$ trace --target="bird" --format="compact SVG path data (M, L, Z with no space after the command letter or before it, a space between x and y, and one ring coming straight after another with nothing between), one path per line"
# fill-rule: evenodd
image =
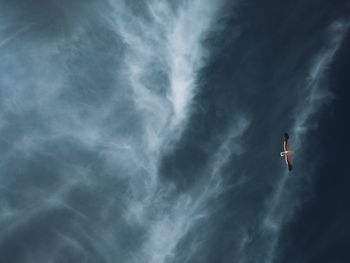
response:
M289 137L288 133L284 133L284 143L283 145L284 151L280 153L280 156L285 158L285 159L287 166L288 170L291 171L293 167L292 160L292 153L289 141Z

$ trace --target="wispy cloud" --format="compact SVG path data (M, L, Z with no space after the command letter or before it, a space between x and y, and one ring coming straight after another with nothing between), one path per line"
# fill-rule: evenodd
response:
M222 14L222 3L207 0L181 1L105 1L84 7L84 15L74 16L74 12L80 13L79 3L66 5L72 7L65 13L65 4L59 5L60 11L69 16L66 24L60 24L61 18L55 20L57 25L43 25L41 21L50 21L36 6L29 10L38 26L20 26L9 34L0 33L0 132L1 170L0 207L1 245L25 239L30 243L39 243L40 252L29 254L28 261L38 262L46 259L53 262L67 251L74 251L87 261L102 257L107 262L145 262L156 263L189 261L202 247L202 241L191 235L204 220L210 221L212 200L244 184L243 176L232 172L228 180L225 174L227 166L235 166L232 160L250 150L244 147L245 135L252 124L250 118L236 112L227 119L228 130L220 131L214 147L208 150L207 162L200 163L200 174L193 175L194 183L184 190L162 172L162 161L174 150L189 126L196 103L196 96L201 87L197 80L211 53L203 42L216 25L218 17ZM346 31L347 25L338 23L330 28L330 41L315 59L296 109L291 135L297 150L302 156L304 136L311 127L311 119L331 96L323 82L327 71ZM256 248L259 254L264 249L266 262L272 262L280 231L290 214L285 205L287 195L294 195L287 190L288 176L276 181L276 188L267 202L258 228L265 242ZM251 262L246 249L252 249L252 233L244 223L239 248L242 262ZM53 234L42 235L23 234L23 229L35 230L39 224L42 229L54 229ZM15 20L9 11L3 24L10 24ZM49 1L44 5L54 11L57 1ZM58 34L52 39L45 35L49 32ZM193 241L189 247L181 248L189 240ZM225 185L226 180L230 181L231 187ZM19 41L22 36L27 41Z
M331 25L328 30L329 39L325 46L315 58L311 64L308 76L303 87L303 91L300 99L295 109L294 121L291 128L291 137L296 159L296 164L300 163L306 154L303 150L302 144L307 140L306 136L308 131L317 125L317 120L312 118L321 110L323 105L327 104L333 97L333 95L327 86L325 82L327 78L327 70L332 62L335 55L340 46L350 24L339 20ZM286 170L284 174L277 182L276 188L268 202L265 216L262 221L262 228L267 234L270 240L267 244L266 250L268 251L265 262L274 262L275 254L275 250L278 243L280 231L286 222L293 214L293 207L302 201L291 192L302 185L292 187L287 181L292 178ZM304 183L304 180L297 180L294 178L294 184ZM300 176L307 177L312 176L305 173Z
M189 232L195 222L207 214L204 207L208 199L213 197L221 191L220 169L228 160L233 150L229 148L234 142L238 148L237 140L246 129L248 124L246 120L238 121L215 155L213 162L208 165L208 173L198 187L186 193L178 194L174 185L159 181L158 176L159 161L163 152L171 149L171 144L175 143L185 128L191 112L192 102L196 94L198 73L209 53L203 45L205 35L215 21L215 15L221 5L202 1L182 2L175 8L166 2L151 1L147 5L147 12L137 17L126 7L120 4L116 5L117 15L112 21L115 25L116 32L120 35L125 45L125 49L123 77L126 86L132 90L134 104L138 113L142 118L140 133L143 134L141 143L136 150L145 153L139 157L137 163L144 163L144 172L136 176L138 183L133 179L129 197L126 201L126 207L125 220L131 225L142 225L146 231L140 251L132 251L132 260L136 262L144 261L158 263L165 262L171 258L176 258L176 248Z
M310 118L321 109L322 105L328 102L333 98L333 94L323 82L327 77L327 71L332 62L333 58L342 42L343 39L349 27L349 22L339 21L331 25L329 29L330 40L322 52L315 58L308 76L307 83L305 88L306 94L305 98L297 108L294 119L293 134L295 136L294 145L297 149L301 146L302 135L306 133L309 129L313 127L315 123L310 122Z
M249 124L245 119L237 120L206 168L204 179L187 192L179 193L174 184L160 178L159 169L163 154L172 150L188 124L198 86L198 75L210 53L202 43L215 22L222 4L208 1L182 1L175 3L156 1L148 1L138 10L127 2L105 1L111 8L102 15L93 18L97 28L103 28L113 36L102 35L103 41L96 34L96 28L90 32L87 23L80 24L80 20L69 19L76 31L67 30L66 34L52 42L30 37L41 27L24 27L2 40L0 44L7 51L0 54L4 58L1 73L2 94L1 103L4 136L2 140L6 146L2 160L2 170L10 169L16 163L21 162L28 167L38 159L43 160L37 169L34 164L33 173L40 170L40 175L33 179L29 169L25 172L32 182L25 184L18 184L9 178L2 179L5 186L21 188L19 201L13 207L6 203L2 207L6 221L22 216L22 220L14 220L3 241L10 235L16 236L17 229L28 224L41 214L49 214L50 210L62 209L73 219L82 223L88 221L92 231L81 228L76 230L83 236L90 237L94 233L100 240L72 237L62 224L55 226L57 235L49 237L57 241L51 251L51 255L38 253L31 256L32 260L45 259L55 260L61 247L69 246L86 257L86 242L111 263L115 257L125 255L124 262L148 262L161 263L175 257L177 246L187 235L196 222L206 214L205 203L222 191L221 178L221 169L230 159L231 154L240 150L238 140ZM29 40L16 51L8 43L25 31ZM15 116L20 124L13 134L9 115ZM133 242L140 246L124 245L129 233L136 233ZM101 104L98 99L99 94L106 94ZM22 61L19 54L25 54L28 60ZM104 48L104 41L110 41L108 48ZM79 201L92 203L83 206ZM30 118L26 116L28 112L32 114Z
M250 125L248 120L242 118L235 121L231 128L223 139L216 152L214 152L205 169L203 178L197 183L195 187L188 192L175 196L172 191L168 191L157 196L146 210L151 211L152 216L148 215L150 220L145 222L148 224L147 232L148 234L142 247L142 253L135 256L135 262L140 262L144 258L148 262L160 263L172 259L191 258L192 254L196 252L193 248L186 250L177 251L179 245L187 236L196 223L201 219L206 218L210 212L207 206L208 202L222 193L225 189L223 182L223 169L230 161L230 157L236 154L240 154L240 145L239 141ZM170 198L173 202L163 202Z

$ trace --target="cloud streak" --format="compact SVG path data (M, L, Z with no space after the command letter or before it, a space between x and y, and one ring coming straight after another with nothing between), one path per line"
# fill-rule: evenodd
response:
M161 179L160 164L165 153L171 152L187 126L198 87L198 75L210 53L202 43L215 22L221 5L207 1L182 1L174 5L167 2L153 1L145 2L140 10L136 10L126 2L105 1L103 5L110 7L109 11L92 17L94 24L71 17L61 32L57 26L55 41L41 41L36 37L48 29L51 25L26 26L0 41L4 63L1 69L2 79L2 138L3 146L2 170L13 174L13 179L8 177L1 179L5 189L17 189L9 193L3 192L4 200L9 200L11 195L18 196L15 203L8 202L2 206L4 222L13 221L1 240L4 247L10 247L20 239L41 245L26 260L33 261L49 260L53 262L62 254L63 259L72 251L82 256L81 260L89 261L95 259L89 253L95 252L108 262L115 262L115 258L123 257L123 262L149 262L160 263L178 257L174 254L179 244L187 235L195 223L206 214L205 203L220 192L220 169L229 159L231 151L222 146L208 169L208 177L194 189L179 194L175 183ZM26 31L27 45L19 44L18 54L8 43ZM222 144L226 145L238 138L247 126L244 121ZM41 224L46 233L34 238L37 224ZM62 222L50 223L55 212L63 216ZM33 7L35 21L46 21ZM12 170L16 162L23 167L23 174ZM14 261L20 262L26 254L25 247ZM10 114L20 124L14 128L9 120ZM20 229L26 229L31 225L33 233L24 234ZM126 245L129 235L134 235L132 244ZM105 33L99 36L97 28L105 28ZM46 6L51 9L57 5L54 1ZM51 226L56 230L52 235L47 233ZM27 61L21 60L20 53L26 54ZM51 241L42 245L45 237ZM33 114L28 119L27 113Z
M340 46L344 37L348 30L349 24L343 21L334 23L329 27L328 34L329 38L328 42L311 64L308 77L305 82L301 99L295 109L294 122L291 128L291 136L293 139L293 149L296 158L295 163L307 168L302 160L306 154L303 150L302 144L305 143L307 132L311 130L318 122L312 118L322 109L322 106L328 103L334 97L325 83L327 76L327 70L332 62L333 58ZM269 243L268 253L265 262L274 262L280 232L286 222L290 219L293 214L291 207L298 205L301 200L291 192L295 191L296 187L301 187L308 180L292 178L287 170L281 179L277 183L276 189L273 193L268 204L268 208L263 221L263 227L272 237ZM294 179L296 185L293 188L288 181ZM309 178L311 175L303 171L302 176ZM297 173L302 172L298 168ZM288 190L289 186L292 190Z
M0 35L0 154L0 186L0 261L9 262L145 262L154 263L177 262L212 262L211 252L223 262L255 262L258 254L260 262L273 262L278 248L279 236L284 225L292 217L293 209L287 209L302 201L294 197L303 180L295 179L295 186L287 176L275 178L268 159L272 159L260 135L268 136L279 110L271 117L269 108L265 111L264 97L252 98L259 92L264 93L265 69L259 62L267 45L251 41L250 22L240 25L240 8L234 15L234 31L239 28L240 34L226 30L221 19L229 17L226 3L206 0L182 1L88 1L50 1L34 0L29 4L16 0L7 5L1 4L8 12L1 20L6 26ZM298 88L291 134L299 156L303 155L304 136L312 127L323 104L331 98L324 84L326 73L346 31L347 25L338 22L329 29L329 41L308 67L309 73ZM211 41L221 34L225 40L222 49ZM277 79L290 69L289 65L276 71ZM52 20L49 15L54 9L60 12ZM23 21L34 21L23 28ZM295 162L302 163L301 156Z

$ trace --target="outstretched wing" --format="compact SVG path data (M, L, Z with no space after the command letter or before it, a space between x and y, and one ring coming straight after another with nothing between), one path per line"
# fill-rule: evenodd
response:
M284 136L284 151L289 151L289 144L288 143L289 137L288 133L285 133Z
M285 157L286 163L288 167L288 170L291 171L293 166L292 161L292 154L290 151Z

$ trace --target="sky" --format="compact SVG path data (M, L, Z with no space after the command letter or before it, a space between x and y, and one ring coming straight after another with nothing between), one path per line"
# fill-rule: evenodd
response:
M0 262L19 263L217 263L349 263L350 219L347 163L349 126L346 118L349 112L350 2L345 0L301 0L269 1L151 0L0 0ZM293 170L289 172L280 153L283 149L283 133L288 131L293 152Z

